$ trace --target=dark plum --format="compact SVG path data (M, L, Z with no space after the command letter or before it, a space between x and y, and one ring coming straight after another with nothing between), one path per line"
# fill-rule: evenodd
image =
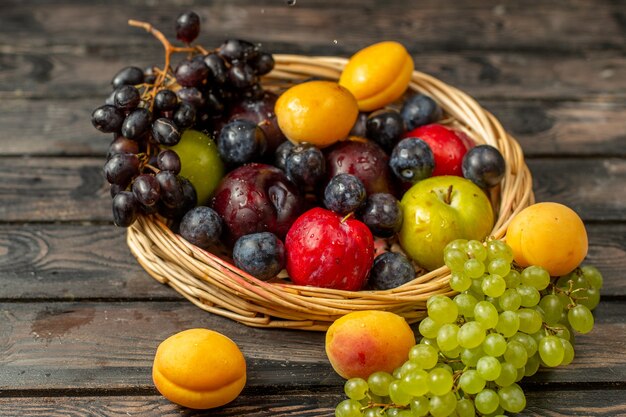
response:
M386 151L391 151L395 145L401 138L404 132L404 123L399 113L394 110L380 110L373 113L368 117L366 124L366 137L374 141Z
M414 279L416 272L413 266L406 256L395 252L385 252L375 258L368 280L368 286L374 290L385 290L398 287Z
M125 119L124 113L116 107L112 105L104 105L97 108L93 111L91 120L94 127L99 130L106 133L119 132Z
M231 165L241 165L261 156L265 152L266 146L266 141L264 133L254 122L242 119L236 119L226 124L221 130L217 143L220 156L225 163Z
M404 122L405 126L407 130L412 130L420 126L436 122L442 118L442 111L440 107L431 97L421 94L417 94L408 98L404 103L400 113Z
M490 145L479 145L470 149L463 158L462 167L463 176L482 188L489 188L497 185L503 179L505 172L505 161L498 149Z
M128 191L119 191L113 198L112 204L113 218L115 225L121 227L128 227L134 223L137 217L138 209L138 203L133 193Z
M390 237L399 232L402 224L403 216L401 207L399 202L393 195L386 193L378 193L369 195L360 213L360 218L370 229L375 236L385 238Z
M176 21L175 29L176 33L176 38L181 41L188 44L194 41L197 37L200 31L200 18L195 12L191 11L187 11L179 15Z
M128 66L121 69L113 78L111 83L114 89L116 89L124 85L136 85L140 84L144 82L144 71L140 68L133 66Z
M222 221L218 214L210 207L202 206L198 206L188 211L183 217L179 227L179 231L182 237L189 242L203 249L208 249L219 242L219 239L222 232Z
M389 162L390 167L395 176L401 180L408 183L414 183L431 176L435 166L435 162L434 155L430 147L426 142L419 138L410 137L401 140L393 149Z
M233 259L236 266L257 278L263 280L268 280L276 276L285 266L285 248L283 243L275 234L268 232L261 232L242 236L236 242L233 249Z
M364 185L356 176L349 174L338 174L331 179L324 191L324 204L326 208L341 215L346 215L359 209L366 199L366 190Z
M137 108L127 115L122 125L121 130L122 135L130 139L136 139L140 137L149 130L152 118L150 111L144 108Z
M305 187L312 188L325 177L325 159L321 150L311 144L301 143L292 148L285 160L285 171L288 177L297 184Z

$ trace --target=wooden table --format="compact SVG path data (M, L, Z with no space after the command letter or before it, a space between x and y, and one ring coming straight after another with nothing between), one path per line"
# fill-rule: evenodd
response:
M202 45L217 46L226 37L239 37L260 42L273 52L348 56L365 45L382 40L400 40L412 53L418 68L468 92L494 113L522 145L533 173L537 200L563 202L577 211L587 224L590 241L588 261L603 271L606 282L593 333L577 338L575 363L563 369L545 370L524 381L529 405L523 415L626 416L626 158L626 4L623 0L494 2L485 0L384 1L380 0L300 0L290 8L285 0L187 1L0 1L0 416L53 416L80 415L117 416L157 415L254 416L332 416L335 404L342 399L342 380L334 373L324 354L323 333L255 329L203 312L148 276L138 265L125 246L125 231L112 226L109 192L100 172L110 137L92 129L89 113L108 95L110 78L121 66L161 63L160 45L142 31L126 26L128 17L150 21L172 36L175 16L190 7L203 17ZM217 329L237 341L247 359L249 381L241 397L225 408L203 412L184 410L159 396L151 381L152 358L159 342L176 332L193 326Z

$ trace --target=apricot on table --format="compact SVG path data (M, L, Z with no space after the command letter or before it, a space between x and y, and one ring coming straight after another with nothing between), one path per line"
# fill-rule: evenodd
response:
M562 204L551 202L544 202L529 206L516 215L509 224L506 237L506 242L512 249L515 262L523 267L534 265L543 267L553 276L562 276L574 270L584 259L588 250L588 240L586 230L583 222L576 212Z
M327 81L310 81L293 86L280 95L275 106L275 112L278 124L281 130L289 140L295 143L307 142L322 148L330 145L347 137L358 116L358 109L356 99L348 90L335 82Z
M414 68L414 61L404 46L397 42L387 41L371 45L359 51L351 57L341 74L339 84L345 87L354 95L358 102L358 106L361 111L370 111L382 108L400 98L406 90L411 79Z
M195 328L180 332L164 340L159 346L156 353L153 366L153 380L158 391L170 401L189 408L198 409L207 409L221 406L230 402L238 396L246 384L246 365L244 357L236 344L229 338L215 331L199 328Z
M404 318L391 312L371 310L352 312L336 320L329 328L326 335L325 344L326 352L333 369L341 376L346 379L357 377L366 378L374 372L379 371L391 372L407 360L409 351L415 344L415 337L412 330Z

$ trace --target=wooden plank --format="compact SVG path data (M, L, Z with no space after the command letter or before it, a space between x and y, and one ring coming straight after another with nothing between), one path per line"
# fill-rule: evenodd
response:
M466 91L477 99L494 98L542 98L575 100L592 96L600 96L605 100L610 97L626 97L626 86L622 81L626 76L626 59L621 51L588 51L570 55L483 51L439 52L420 53L412 50L416 68ZM77 47L53 47L48 51L35 50L31 47L14 47L9 51L0 50L0 60L4 65L0 66L0 98L91 98L96 102L103 101L110 91L110 81L115 72L126 65L135 65L143 68L148 65L162 65L163 55L161 46L147 38L146 44L139 46L122 46L100 50ZM344 46L340 49L321 46L302 50L299 44L263 43L265 49L274 53L305 53L313 55L333 54L348 57L360 47L380 40L373 37L362 40L362 45L352 49ZM184 57L176 56L174 63Z
M237 343L248 361L248 388L271 389L288 386L292 389L314 389L321 386L340 386L343 380L332 370L324 351L324 332L287 331L250 328L227 319L209 314L186 302L142 303L138 302L102 303L0 303L0 370L0 392L13 395L26 389L36 390L121 389L148 390L152 387L150 371L155 350L159 343L170 335L187 328L204 327L218 330ZM626 324L622 319L625 302L604 302L596 309L596 326L591 334L577 337L577 356L573 364L563 369L543 370L529 380L536 384L549 383L621 383L626 380Z
M108 186L102 175L101 169L105 158L18 158L6 157L0 159L0 193L4 201L0 208L0 222L63 221L112 221ZM626 190L623 186L626 176L626 160L614 158L581 158L561 159L529 159L528 164L534 175L534 190L539 201L559 201L575 209L584 220L599 221L624 221L626 217Z
M75 299L132 300L160 300L183 299L173 290L159 283L142 270L126 246L124 230L108 225L26 225L0 225L0 267L2 278L0 282L0 300L62 300L71 301ZM626 224L613 225L589 224L587 228L590 242L589 254L585 263L598 267L606 279L601 295L612 297L624 297L626 293L626 280L621 278L626 266Z
M142 395L138 396L110 396L102 397L94 396L74 397L70 396L46 397L0 398L0 413L6 417L24 417L24 412L51 417L73 415L87 415L96 417L115 417L159 415L163 417L188 416L203 416L222 417L231 416L264 417L270 415L274 417L334 417L334 406L345 398L338 387L335 391L319 391L313 392L287 391L283 394L266 393L254 395L248 394L246 390L234 401L226 406L211 410L191 410L180 407L159 396ZM626 413L626 404L622 390L582 390L568 391L550 390L549 392L541 391L526 391L527 408L516 416L555 417L567 417L583 415L589 417L612 417Z
M406 39L411 50L455 50L471 48L516 50L521 49L577 51L590 48L623 48L623 15L620 11L620 5L606 2L600 7L594 3L577 2L574 6L548 5L538 2L532 7L511 4L499 5L487 1L463 9L462 14L453 1L446 4L432 2L429 8L415 2L408 7L405 1L396 0L388 2L373 2L370 6L355 1L343 7L335 3L330 8L315 2L298 2L295 7L288 7L286 2L210 2L195 2L193 8L205 21L202 41L210 40L209 45L225 37L241 37L263 42L297 43L306 48L316 44L332 46L339 44L355 49L363 46L363 28L367 27L377 40L392 39ZM144 44L146 37L139 30L127 27L125 22L130 18L149 20L170 35L173 31L173 21L182 8L176 3L127 4L119 0L92 4L76 3L70 4L58 3L16 4L5 10L0 18L0 43L11 44L18 38L21 44L44 47L53 44L77 44L99 45Z

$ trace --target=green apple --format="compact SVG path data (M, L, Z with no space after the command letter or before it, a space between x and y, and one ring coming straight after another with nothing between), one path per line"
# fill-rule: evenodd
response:
M401 246L410 257L420 265L428 270L433 270L444 265L443 250L448 243L456 239L471 239L482 240L491 232L494 224L494 216L493 209L487 196L481 189L469 180L456 176L436 176L421 181L412 186L404 195L401 201L404 220L399 235Z
M183 134L178 144L168 148L177 153L181 161L181 170L180 175L188 179L195 188L197 196L197 204L202 205L207 204L209 199L220 182L224 174L224 166L219 156L218 150L216 145L212 139L204 133L194 130L188 129Z

